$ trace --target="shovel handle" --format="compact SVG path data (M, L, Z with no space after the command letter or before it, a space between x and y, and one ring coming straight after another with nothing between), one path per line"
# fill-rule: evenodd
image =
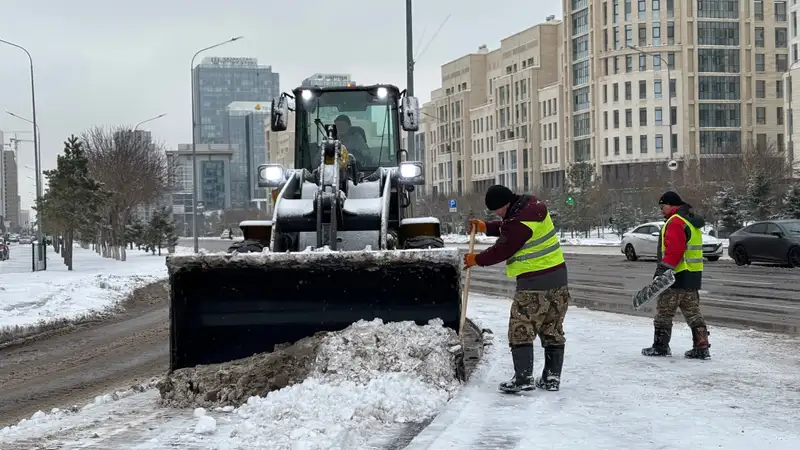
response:
M466 318L466 313L470 281L471 267L466 268L466 274L462 293L461 306L459 330L459 335L463 338L463 334ZM469 247L468 252L473 254L475 245L476 227L473 227L470 233L469 240Z

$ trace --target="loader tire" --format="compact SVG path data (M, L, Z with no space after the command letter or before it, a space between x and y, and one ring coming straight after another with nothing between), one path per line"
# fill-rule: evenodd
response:
M439 237L431 236L417 236L415 237L410 237L405 240L403 248L406 249L423 249L434 248L432 249L444 248L445 246L443 239Z

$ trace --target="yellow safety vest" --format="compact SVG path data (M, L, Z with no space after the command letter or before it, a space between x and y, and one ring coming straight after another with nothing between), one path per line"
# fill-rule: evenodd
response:
M521 274L543 270L556 266L565 262L557 234L549 213L542 222L529 221L520 222L532 230L532 235L524 245L510 258L506 262L506 273L509 278L514 278Z
M691 235L682 259L677 266L673 269L676 273L684 271L699 272L703 272L703 257L702 232L691 224L688 220L677 214L669 218L661 230L660 234L662 259L666 248L664 241L665 231L671 220L678 219L684 222L690 229Z

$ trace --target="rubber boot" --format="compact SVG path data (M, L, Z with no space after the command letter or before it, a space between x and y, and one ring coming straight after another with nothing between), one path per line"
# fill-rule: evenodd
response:
M653 345L650 347L642 349L642 355L647 356L663 356L661 357L671 356L671 350L669 346L671 338L672 328L671 324L669 327L657 326L654 329L654 338Z
M535 389L533 377L533 344L512 347L511 351L514 368L514 376L511 380L500 383L499 388L502 392L513 393L524 391L529 391Z
M543 389L549 391L558 391L560 388L560 378L563 364L564 350L564 345L558 346L545 347L545 364L541 378L536 379L536 388Z
M692 349L685 352L685 358L707 360L711 359L710 350L709 352L710 344L708 339L709 333L706 326L699 326L697 327L692 327L693 347Z

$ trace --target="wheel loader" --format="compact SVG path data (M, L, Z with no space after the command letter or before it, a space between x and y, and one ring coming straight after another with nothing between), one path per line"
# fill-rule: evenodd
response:
M413 321L421 325L436 317L458 332L462 313L460 285L462 262L457 249L444 247L438 219L413 217L411 195L416 186L424 184L423 162L408 160L408 152L401 148L401 130L416 131L419 127L419 102L395 86L385 84L365 86L301 87L280 95L271 104L270 127L273 132L285 132L291 122L295 133L292 168L273 162L258 167L257 187L272 189L273 220L250 224L248 230L262 244L234 247L227 253L170 256L167 260L171 290L171 370L234 360L273 350L276 345L293 342L318 332L342 330L358 320Z

